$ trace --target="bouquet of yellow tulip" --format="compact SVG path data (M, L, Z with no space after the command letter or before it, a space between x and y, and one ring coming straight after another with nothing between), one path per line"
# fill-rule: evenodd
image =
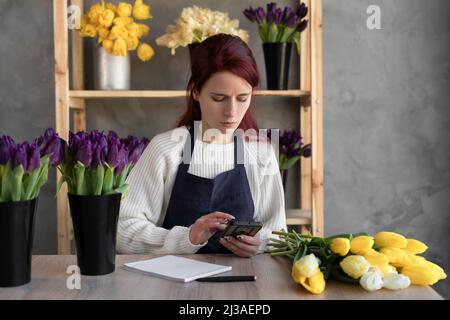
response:
M79 31L81 36L86 37L98 37L98 44L102 46L108 53L118 56L126 56L127 52L137 50L137 54L140 60L147 61L153 57L154 51L150 44L140 42L141 38L148 35L150 30L149 26L140 23L136 23L135 20L144 20L151 19L150 6L143 3L143 0L135 0L134 6L128 3L122 2L116 5L102 1L91 6L87 13L82 17Z
M239 36L243 41L248 42L249 35L247 31L239 29L239 21L236 19L230 19L228 13L217 11L213 11L207 8L202 8L197 6L193 6L183 9L180 15L176 20L174 25L168 26L165 34L156 39L157 45L164 46L171 48L171 54L175 56L175 49L181 46L185 47L190 44L196 43L200 43L208 37L221 33Z
M444 270L439 266L419 256L429 248L423 243L414 239L406 238L402 235L392 232L379 232L373 237L366 233L348 234L335 235L325 238L299 234L295 232L274 231L273 234L278 235L279 239L271 238L268 244L269 248L267 252L272 256L287 256L293 260L293 264L291 274L294 281L302 286L312 293L319 294L325 290L326 280L331 277L339 281L350 283L359 283L365 290L372 291L383 288L394 290L407 288L410 284L417 285L432 285L446 277Z

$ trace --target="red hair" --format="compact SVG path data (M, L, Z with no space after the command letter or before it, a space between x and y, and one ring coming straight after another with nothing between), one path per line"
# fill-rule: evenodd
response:
M199 102L195 100L193 95L194 91L199 92L208 79L216 72L227 71L232 73L244 79L254 88L258 86L260 79L255 59L251 50L243 40L236 36L224 34L220 34L209 37L205 40L194 49L191 60L191 76L188 82L187 89L188 93L187 100L187 109L177 122L177 127L192 125L194 121L201 121L201 112ZM238 128L244 130L253 129L258 131L258 127L249 108L243 118Z

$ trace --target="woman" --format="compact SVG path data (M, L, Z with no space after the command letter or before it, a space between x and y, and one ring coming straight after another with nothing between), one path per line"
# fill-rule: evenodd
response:
M249 109L253 90L259 84L259 75L253 55L249 47L238 37L221 34L209 38L196 48L191 63L192 74L188 84L187 112L179 119L177 128L154 137L127 179L130 189L128 196L123 200L120 213L117 248L120 253L158 253L167 254L218 253L233 253L242 257L250 257L265 250L265 245L273 230L286 229L284 195L275 152L270 144L265 143L265 148L261 147L261 142L246 138L236 132L254 132L258 129ZM242 236L220 239L218 235L230 219L260 221L264 227L254 237Z

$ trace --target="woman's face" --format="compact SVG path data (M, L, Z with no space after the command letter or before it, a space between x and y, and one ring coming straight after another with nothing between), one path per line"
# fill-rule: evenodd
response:
M213 128L218 129L223 134L234 132L238 127L250 105L252 92L252 86L244 79L230 72L225 71L223 72L218 72L212 75L209 80L205 83L200 92L194 92L194 99L199 100L202 116L202 122L206 129Z

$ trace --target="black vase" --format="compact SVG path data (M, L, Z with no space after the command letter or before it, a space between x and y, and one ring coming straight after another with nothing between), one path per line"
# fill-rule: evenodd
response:
M290 60L292 48L292 43L263 43L263 48L265 63L266 70L267 86L268 90L288 90L288 83Z
M77 255L77 261L82 275L102 275L114 272L115 268L117 229L120 206L121 194L116 194L96 196L83 196L68 194L71 214L74 230Z
M31 255L33 244L35 215L37 204L37 198L31 200L15 202L8 202L0 203L0 287L11 287L23 285L30 282L31 278Z

